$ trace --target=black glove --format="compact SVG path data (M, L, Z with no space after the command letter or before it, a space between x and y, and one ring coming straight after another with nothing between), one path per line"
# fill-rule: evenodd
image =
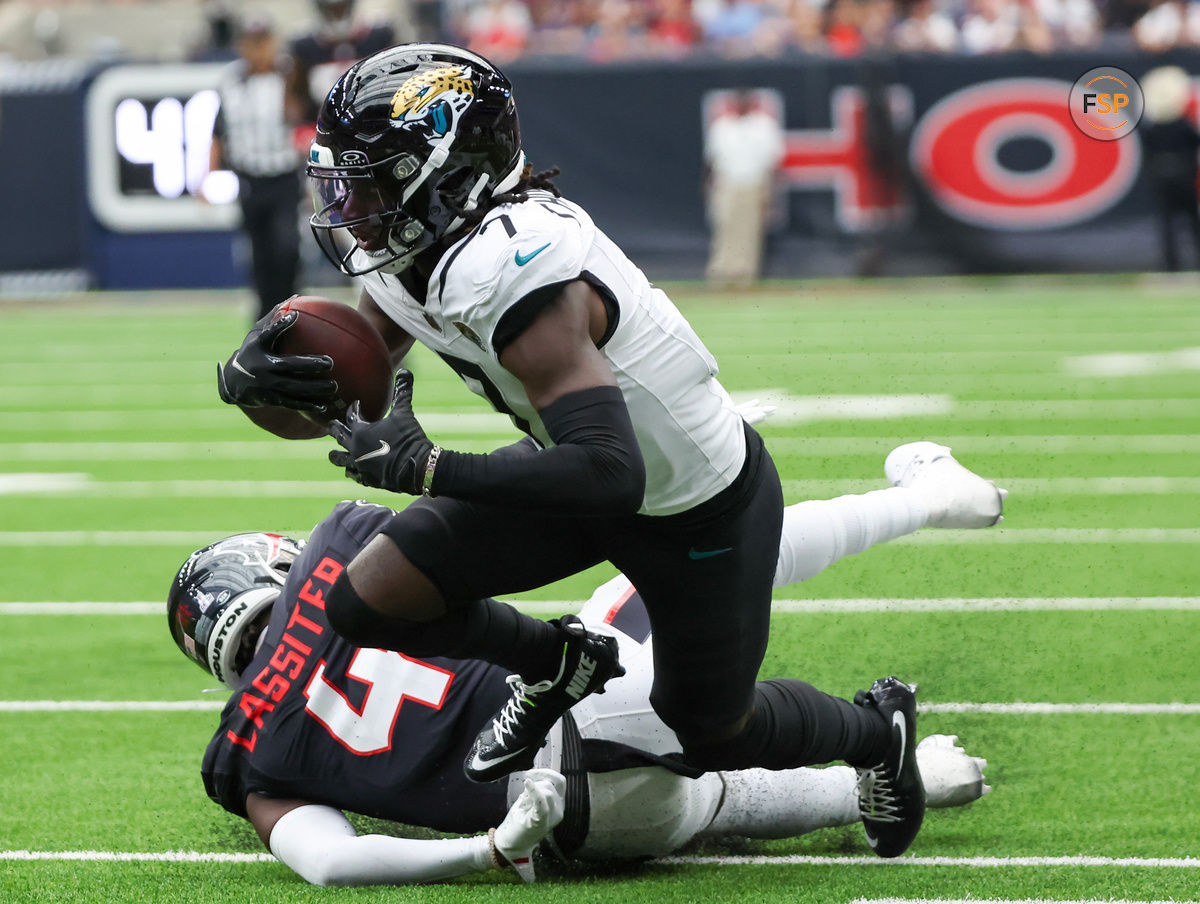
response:
M375 423L361 420L359 403L355 402L347 411L343 421L333 420L330 424L330 433L345 450L332 450L328 459L336 466L345 468L346 476L363 485L421 496L426 465L434 445L427 437L412 411L413 376L408 370L400 369L396 376L392 408L387 416Z
M333 359L327 356L277 356L271 352L279 337L296 322L300 312L294 310L272 322L273 310L255 324L239 349L224 366L218 365L218 392L224 402L247 408L269 405L333 416L338 388L336 382L328 378L333 366Z

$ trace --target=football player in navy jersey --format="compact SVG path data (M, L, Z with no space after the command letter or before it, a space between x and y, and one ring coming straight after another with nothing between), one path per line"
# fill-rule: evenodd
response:
M295 124L306 128L306 140L310 135L322 101L329 89L346 68L355 61L391 46L396 40L394 28L386 22L368 22L355 17L356 0L312 0L319 20L312 31L294 37L288 47L293 64L287 87L287 104L289 117Z
M649 703L654 643L641 597L623 575L600 587L579 613L585 626L617 642L628 674L610 682L606 694L588 696L554 725L531 770L512 774L506 784L468 782L458 765L474 740L477 722L507 696L514 678L486 663L354 647L331 629L326 613L326 596L349 561L391 520L392 510L366 502L344 502L318 526L307 544L272 534L239 534L194 552L175 577L168 601L169 630L183 652L234 690L203 760L202 775L208 795L229 811L250 821L272 853L303 877L317 884L419 883L510 865L527 881L534 880L532 853L541 842L557 856L593 860L665 855L697 837L737 835L777 839L859 819L859 780L849 767L700 773L683 762L677 738L654 713ZM967 804L988 792L981 759L968 756L951 735L926 737L916 749L930 807ZM342 809L454 833L476 833L472 837L426 840L355 834ZM823 560L781 557L779 583L811 576ZM801 531L828 503L804 503L789 510L791 532Z
M876 853L893 857L906 850L921 825L925 798L911 740L916 734L915 690L895 678L883 679L848 702L796 680L756 681L766 642L783 515L780 479L760 436L742 418L719 381L716 361L674 305L544 173L533 175L522 149L511 83L497 68L474 53L446 45L416 44L393 47L353 65L326 96L308 160L316 207L310 225L329 258L362 286L360 309L376 324L398 363L415 340L432 349L531 439L484 455L455 452L430 441L412 411L412 376L401 371L392 412L378 423L363 422L353 408L331 428L340 446L329 458L361 483L425 497L393 516L371 543L355 555L325 596L331 626L354 644L419 656L436 654L489 661L521 676L468 753L463 769L475 782L491 781L532 765L547 733L563 712L622 673L616 642L569 615L546 623L497 604L490 596L538 587L608 559L637 585L655 632L653 708L676 735L687 763L698 769L784 768L844 760L867 776L862 820ZM293 321L260 322L219 373L219 392L226 402L278 405L331 416L335 395L328 357L275 357L272 343ZM863 516L866 535L885 534L898 523L983 528L999 521L1003 496L982 480L973 496L951 514L927 506L920 496L887 497ZM948 450L908 446L892 454L895 472L948 458Z

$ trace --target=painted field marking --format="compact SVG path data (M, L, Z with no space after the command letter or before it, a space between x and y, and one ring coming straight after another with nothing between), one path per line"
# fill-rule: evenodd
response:
M0 861L70 861L93 862L161 862L206 863L271 863L278 862L273 855L264 853L197 852L193 851L145 852L75 851L45 851L9 850L0 852Z
M227 691L223 689L221 699L209 700L179 701L138 701L52 700L0 701L0 712L177 712L220 711L225 706Z
M1174 369L1200 369L1195 357L1200 355L1200 349L1182 349L1175 351L1139 353L1079 354L1079 349L1064 348L980 349L930 349L904 350L894 347L884 349L847 351L821 350L810 357L818 362L814 367L831 370L830 364L837 363L920 362L930 361L965 362L970 369L948 371L952 373L979 373L981 359L993 359L1001 366L1010 364L1015 353L1027 361L1059 361L1067 371L1073 371L1077 363L1084 373L1091 359L1137 360L1180 362ZM175 375L182 371L203 371L207 377L216 359L149 357L136 357L146 349L128 345L118 361L81 359L84 349L69 355L63 347L61 356L71 358L71 375L82 381L130 376L135 380L143 380L164 374ZM6 360L0 363L0 382L17 383L30 380L31 371L43 379L61 377L65 361L44 357L34 360ZM830 325L830 331L844 330L844 325ZM806 319L806 333L812 324ZM1137 338L1137 333L1125 339ZM219 355L227 357L227 350Z
M159 427L168 426L191 429L248 426L249 422L236 410L218 403L218 407L197 409L175 408L61 411L0 411L8 430L37 430L68 429L74 431L114 429L145 429L149 426ZM494 435L514 432L516 428L507 416L488 411L417 411L425 428L441 433Z
M994 484L1020 496L1033 495L1171 495L1200 493L1200 477L1139 476L1135 477L1067 477L1033 478L989 476ZM785 493L791 496L820 499L842 494L860 494L887 487L882 479L824 480L784 479L782 483Z
M980 898L958 899L930 898L861 898L855 899L849 904L1195 904L1195 902L1133 901L1125 899L1035 899L1031 898L1015 899Z
M19 463L127 461L268 461L297 460L322 461L329 440L289 441L265 438L258 441L104 441L0 442L0 461ZM1194 453L1200 451L1200 433L1146 435L1109 435L1033 434L992 437L939 435L933 438L960 454L1125 454L1129 455ZM883 487L882 462L887 453L902 440L926 438L921 436L799 437L771 437L767 423L767 444L773 453L799 457L827 457L839 455L878 455L880 478L871 480L872 488ZM500 433L479 434L481 440ZM1193 405L1200 412L1200 400ZM6 426L8 417L0 415Z
M757 855L739 856L696 856L659 858L648 862L669 865L701 864L721 866L776 865L867 866L887 867L898 866L943 866L977 868L1035 867L1052 867L1167 868L1190 869L1200 868L1200 858L1134 858L1079 856L1055 857L902 857L889 859L871 856Z
M1200 715L1200 703L1059 703L1037 702L1000 703L948 702L946 703L918 703L918 711L927 714L1043 715ZM221 710L226 702L224 695L218 700L152 701L57 700L0 700L0 712L184 712ZM229 692L218 688L222 696Z
M887 859L871 856L834 856L788 855L774 856L732 855L728 856L686 856L658 858L647 862L660 865L702 865L725 866L790 865L901 867L914 866L985 868L1060 866L1090 867L1192 869L1200 867L1200 858L1040 857L904 857ZM244 863L275 863L277 859L266 853L202 852L186 851L145 852L0 850L0 861L78 861L82 862L131 861L200 863L217 862ZM859 901L913 901L917 899L855 899ZM971 899L971 904L984 904L984 899ZM1118 900L1108 904L1124 904Z
M1101 544L1112 545L1154 543L1191 544L1200 542L1200 529L1186 528L1173 529L1151 528L996 528L983 531L949 531L927 530L896 539L893 543L925 545L963 545L1035 543L1044 544Z
M1195 419L1197 400L1186 398L1156 399L979 400L955 400L943 395L862 395L797 397L766 392L738 393L738 397L756 398L779 409L768 423L785 424L827 420L859 420L949 416L985 420L1000 418L1055 420L1104 417L1108 420ZM146 428L163 409L68 412L32 412L20 410L2 412L9 429L93 429ZM487 412L417 412L425 428L446 433L496 435L515 432L511 422L503 415ZM243 424L232 410L186 409L182 418L177 410L165 415L168 423L182 427L216 427Z
M947 702L918 704L918 710L925 713L946 714L1038 715L1195 715L1200 714L1200 703L1058 703L1036 702L998 703Z
M108 547L158 547L189 546L197 548L212 542L218 538L231 535L239 531L82 531L20 531L0 532L0 547L85 547L89 546ZM308 538L311 528L300 530L284 530L279 532L295 538Z
M786 614L843 614L897 612L965 612L1140 611L1200 611L1200 597L1073 597L1069 598L912 598L908 599L876 598L782 599L772 601L772 612ZM106 601L58 602L13 601L0 603L0 615L27 616L104 616L163 615L165 602L141 601L122 602ZM583 605L579 600L508 600L517 608L528 613L554 615L578 612Z
M180 479L135 481L97 480L87 473L69 472L0 472L0 496L37 496L69 494L79 497L98 498L239 498L249 497L298 499L342 497L349 491L385 501L394 494L351 486L344 480L260 480ZM1200 494L1200 477L1139 476L1135 477L1083 477L1039 478L995 477L992 482L1020 495L1165 495ZM837 495L863 493L887 487L882 479L812 480L786 480L782 481L785 493L792 497L829 498Z
M1084 453L1091 455L1108 454L1184 453L1200 451L1200 435L1193 433L1155 434L1119 434L1093 435L1057 433L980 436L908 436L900 438L907 440L931 438L959 453L999 455L1009 453L1034 454ZM823 436L771 436L768 432L767 444L773 453L784 452L790 455L827 457L837 455L876 454L880 456L879 472L882 476L882 458L899 442L896 436L827 437ZM770 425L768 421L765 427L769 432Z
M78 492L88 485L91 479L89 474L80 473L32 472L23 473L16 472L0 474L0 496L11 495L52 495L68 492Z
M796 423L817 420L856 420L949 415L955 408L955 400L949 394L842 395L796 396L782 389L773 388L740 392L730 394L737 405L756 399L776 409L768 421L776 423Z
M1120 377L1149 375L1200 370L1200 348L1183 348L1164 352L1110 353L1065 357L1060 364L1067 373L1082 377Z
M1200 544L1200 528L1161 529L1157 528L1097 528L1083 529L1061 528L997 528L984 531L926 531L893 540L892 543L928 545L1055 544ZM46 547L145 547L202 546L217 538L234 534L237 530L193 531L143 531L76 530L72 531L0 531L0 547L17 548ZM286 535L298 538L307 538L312 528L276 530Z

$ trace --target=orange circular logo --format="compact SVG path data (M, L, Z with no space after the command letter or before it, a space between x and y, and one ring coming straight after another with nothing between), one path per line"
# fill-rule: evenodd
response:
M1144 110L1144 100L1140 86L1130 74L1116 67L1106 66L1091 69L1076 80L1070 92L1069 107L1071 117L1077 128L1086 135L1099 140L1112 141L1128 135L1136 128Z

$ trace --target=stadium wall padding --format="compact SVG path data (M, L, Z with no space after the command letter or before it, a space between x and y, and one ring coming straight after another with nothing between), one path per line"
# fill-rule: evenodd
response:
M559 186L587 209L653 278L697 278L703 271L707 250L702 151L704 121L732 90L750 89L782 118L788 149L773 210L766 260L768 276L1116 271L1157 269L1162 255L1138 132L1114 142L1099 142L1073 129L1066 107L1068 88L1085 70L1115 65L1137 77L1166 62L1200 74L1200 53L1180 52L1157 57L1121 52L975 57L893 56L867 59L701 60L592 65L570 60L544 60L511 66L527 153L536 168L561 167ZM152 220L122 221L124 207L98 212L95 181L117 184L131 210L155 192L149 166L115 154L103 126L112 109L87 101L99 75L117 68L71 67L71 77L30 78L28 69L11 63L0 77L0 158L12 202L0 246L0 272L82 268L97 288L228 286L244 282L235 229L190 198L153 199L169 212L159 227ZM132 95L145 104L146 123L163 84L204 84L213 69L173 66L171 79L156 79L153 66L130 70ZM319 282L330 274L314 265L307 271Z

